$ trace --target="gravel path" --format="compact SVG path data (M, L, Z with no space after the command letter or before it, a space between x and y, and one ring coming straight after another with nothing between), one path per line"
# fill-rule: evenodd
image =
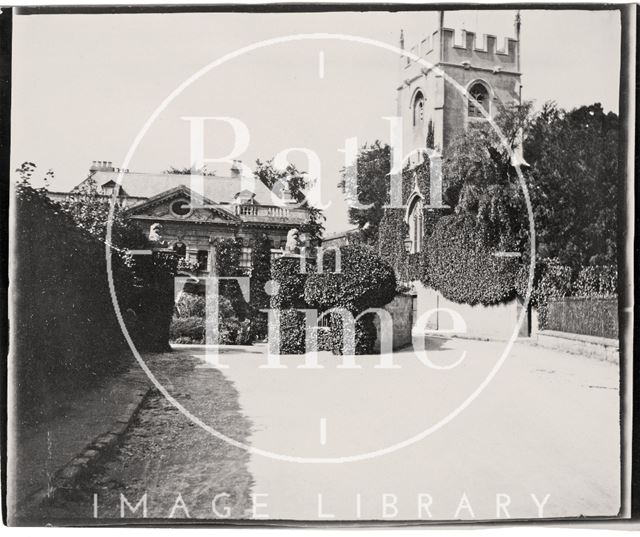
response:
M233 447L209 434L192 423L170 404L161 394L154 390L146 400L137 417L114 454L73 497L47 507L43 515L48 523L95 523L94 504L97 498L97 518L103 523L122 521L122 513L126 519L140 519L144 516L142 503L137 511L131 512L146 493L146 518L244 518L249 507L252 478L247 469L249 457L245 450ZM242 442L248 439L251 423L240 413L237 391L218 369L198 368L200 360L183 351L149 356L147 364L177 400L196 415L207 416L208 424L230 437ZM217 513L212 510L212 500L221 494L216 501ZM121 513L122 494L132 508L125 503Z

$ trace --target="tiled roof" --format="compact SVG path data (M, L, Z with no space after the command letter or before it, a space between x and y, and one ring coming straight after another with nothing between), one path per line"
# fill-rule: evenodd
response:
M203 180L204 186L204 196L218 203L231 203L239 192L248 190L256 194L255 201L262 205L274 205L278 204L267 187L261 181L256 179L253 185L249 185L239 177L204 176ZM164 174L136 173L128 172L123 174L121 188L130 196L134 197L149 198L182 185L191 187L190 175L174 174ZM111 181L118 181L119 172L103 171L94 171L92 176L99 187Z

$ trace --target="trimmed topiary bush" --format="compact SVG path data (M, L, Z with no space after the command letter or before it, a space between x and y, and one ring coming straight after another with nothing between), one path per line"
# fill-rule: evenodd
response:
M251 323L251 339L256 340L264 340L267 336L268 329L267 320L267 314L261 311L269 308L270 302L270 298L265 291L265 284L271 279L271 242L269 237L263 233L256 236L254 241L255 245L252 251L252 270L250 284L250 290L251 302L249 308Z
M308 276L305 287L304 297L307 303L322 312L334 308L342 308L351 313L354 317L370 308L379 308L392 301L396 293L397 282L393 269L379 257L373 249L364 245L353 245L340 247L341 260L339 273L327 272L336 268L335 252L329 252L326 257L323 273L313 273ZM355 327L355 354L371 354L376 340L376 332L373 314L368 314L357 320ZM335 354L341 354L343 350L343 324L341 316L336 313L330 313L332 349Z
M280 333L276 336L279 343L279 353L284 354L305 354L305 342L306 326L304 313L295 311L295 309L309 309L304 297L305 284L309 274L301 272L300 258L284 256L274 261L271 268L271 277L277 284L277 291L271 298L271 308L280 310ZM306 271L314 270L312 264L307 262Z
M297 308L303 308L308 307L304 297L305 285L308 275L301 272L300 263L300 259L296 257L288 257L284 256L275 260L271 268L271 279L278 283L278 287L277 291L271 298L271 307L276 309ZM307 273L309 270L309 263L307 263Z
M276 335L276 339L268 341L273 352L275 352L276 344L279 344L279 354L305 354L306 348L306 326L304 313L296 310L297 309L286 309L279 310L280 320L280 330Z

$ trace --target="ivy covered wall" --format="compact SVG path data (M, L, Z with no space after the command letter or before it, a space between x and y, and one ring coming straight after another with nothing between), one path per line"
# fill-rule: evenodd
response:
M403 208L387 208L380 225L379 240L379 251L382 258L394 268L399 281L407 283L417 281L440 292L446 299L461 303L490 305L512 300L516 295L521 264L518 258L498 257L487 247L473 217L454 213L450 207L428 208L430 197L430 184L429 161L425 162L412 170L405 169L402 176ZM405 220L407 203L416 186L423 197L425 207L423 211L423 247L421 253L406 253L404 242L408 235L409 227ZM445 205L449 198L449 182L443 179L443 198Z

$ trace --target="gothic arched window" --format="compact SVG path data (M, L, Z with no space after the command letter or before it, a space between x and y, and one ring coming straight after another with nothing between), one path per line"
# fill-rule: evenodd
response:
M482 82L475 82L468 91L471 97L488 113L489 113L490 96L487 88ZM484 117L477 104L470 99L468 102L468 117L481 118Z
M410 204L408 212L409 236L411 243L410 253L417 253L421 252L423 243L423 212L424 206L422 198L417 194Z
M423 125L424 119L425 109L424 111L425 103L424 98L422 92L417 92L414 98L413 105L413 126L415 127Z

